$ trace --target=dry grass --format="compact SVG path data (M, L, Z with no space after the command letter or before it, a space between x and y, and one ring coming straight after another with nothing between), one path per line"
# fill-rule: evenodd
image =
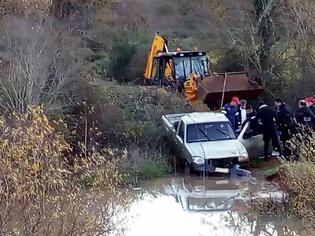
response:
M290 161L283 164L280 170L280 176L281 186L286 193L288 193L288 206L293 214L300 217L314 221L315 211L315 191L314 187L315 183L315 132L311 130L303 127L300 131L289 143L292 149L293 154Z
M288 161L284 161L279 171L280 186L286 195L282 203L275 201L271 199L267 201L256 201L252 203L253 210L263 213L274 214L289 215L301 218L309 223L305 224L306 228L314 227L315 223L315 188L314 190L315 182L315 132L306 128L302 128L298 134L288 143L291 148L292 154Z

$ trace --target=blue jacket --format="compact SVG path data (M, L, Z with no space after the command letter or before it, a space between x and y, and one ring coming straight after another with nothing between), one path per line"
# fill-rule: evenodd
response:
M226 112L226 116L229 120L231 123L233 130L235 131L237 127L236 126L236 116L238 112L238 108L237 106L233 106L230 104L225 104L223 108Z

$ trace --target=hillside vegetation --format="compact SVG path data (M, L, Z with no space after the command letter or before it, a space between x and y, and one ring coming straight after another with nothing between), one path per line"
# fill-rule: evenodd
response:
M170 172L160 116L166 113L189 112L194 109L181 96L155 88L136 85L144 72L146 58L154 33L158 31L168 36L171 48L191 49L196 46L208 53L212 71L248 71L266 88L264 99L282 97L290 103L313 93L315 89L314 77L315 61L314 55L315 1L281 0L158 0L1 0L0 5L0 118L1 131L0 192L0 234L55 235L50 226L55 224L61 235L92 235L112 232L113 209L109 202L99 209L95 196L101 196L102 189L115 195L117 188L128 181L162 176ZM69 204L70 213L83 216L74 222L63 222L67 217L61 207ZM22 225L12 220L17 211L21 213ZM92 208L98 216L104 213L106 222L91 216ZM85 197L80 194L82 189L91 189L90 194ZM91 201L91 208L86 210L83 206L85 201ZM295 175L288 164L286 175ZM53 203L57 207L56 211L50 210Z

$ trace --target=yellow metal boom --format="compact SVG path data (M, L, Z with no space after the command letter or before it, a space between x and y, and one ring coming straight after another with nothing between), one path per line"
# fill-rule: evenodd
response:
M154 57L158 55L159 53L168 51L167 46L167 40L162 36L158 34L156 34L153 40L151 50L148 55L147 63L146 68L144 75L144 77L146 80L150 80L151 78L153 67L153 63Z

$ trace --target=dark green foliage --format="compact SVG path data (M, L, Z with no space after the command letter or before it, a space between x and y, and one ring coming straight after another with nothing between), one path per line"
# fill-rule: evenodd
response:
M113 38L113 43L112 47L109 52L109 60L108 71L107 76L112 77L116 80L121 83L123 82L127 82L129 78L128 76L130 63L133 57L136 52L136 47L134 43L130 41L130 34L127 30L118 31L118 33Z
M140 172L140 176L144 179L160 178L165 176L171 172L171 170L169 166L167 164L163 163L156 163L152 162L154 163L148 163L144 165L142 170Z
M242 61L241 57L236 51L232 50L230 50L223 56L218 60L216 65L211 68L213 71L220 72L233 72L242 71L244 70L244 66L242 65Z
M161 118L163 114L188 111L192 110L191 106L175 94L171 94L153 87L149 88L138 86L120 85L113 83L104 81L96 81L89 84L89 89L88 102L95 107L95 113L94 117L98 120L99 127L104 135L104 143L122 146L138 145L144 147L156 148L159 144L161 140L161 136L164 131Z

